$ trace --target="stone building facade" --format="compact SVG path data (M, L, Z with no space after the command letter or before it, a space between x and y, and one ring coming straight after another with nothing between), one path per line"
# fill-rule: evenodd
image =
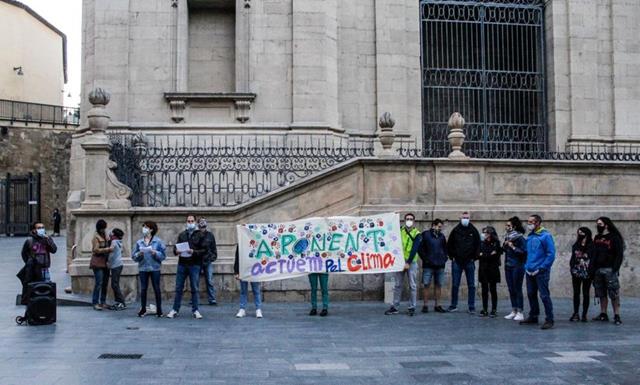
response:
M110 103L94 114L111 116L105 133L136 134L138 145L164 138L169 149L175 138L183 144L202 137L317 136L338 140L374 142L375 155L336 164L307 177L283 184L281 189L228 207L203 204L135 204L116 178L112 167L90 168L99 159L107 160L111 148L101 129L80 131L73 141L69 204L73 219L69 246L78 245L79 256L71 268L75 291L88 291L91 278L88 261L92 225L99 216L126 229L129 246L137 235L140 222L151 217L161 223L161 237L172 243L186 213L194 211L207 217L219 239L221 256L217 264L223 294L231 295L237 286L230 273L235 223L298 219L311 215L363 214L383 211L416 212L423 226L436 216L454 221L460 210L472 210L478 223L498 226L511 214L543 213L560 246L554 295L569 295L567 250L579 224L593 226L596 217L606 214L622 224L630 244L636 243L640 196L631 187L638 176L638 162L513 160L502 148L520 136L526 138L516 154L527 153L529 144L542 144L534 150L584 151L585 146L607 154L624 148L637 154L640 132L635 128L640 100L640 50L633 40L640 18L640 3L626 0L523 0L487 2L376 0L117 0L111 1L85 0L83 4L83 95L100 86L112 92ZM492 153L501 160L447 160L439 153L421 152L418 160L399 155L404 145L415 142L420 149L429 143L431 130L447 128L446 120L433 119L430 110L447 117L458 110L467 118L468 146ZM346 298L382 298L383 277L332 279L333 292ZM267 296L289 299L304 296L304 281L267 284ZM623 276L625 294L633 294L638 278L633 269L640 257L630 246ZM170 294L176 261L172 257L165 266L164 288ZM131 296L136 296L135 268L131 263L125 270ZM383 152L378 140L391 131L394 142L391 151ZM377 124L383 112L390 112L396 124ZM440 89L441 99L430 98L429 89ZM513 95L531 90L532 101ZM501 142L491 140L495 130L503 132ZM530 110L537 123L522 121ZM441 57L439 64L429 65L431 57ZM492 60L510 68L490 67ZM85 96L82 111L92 107ZM440 143L448 150L445 134ZM461 59L458 67L448 59ZM481 27L485 21L495 27Z

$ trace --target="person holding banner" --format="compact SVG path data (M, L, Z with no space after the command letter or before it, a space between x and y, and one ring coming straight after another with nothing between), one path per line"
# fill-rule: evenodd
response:
M249 282L240 279L239 272L239 247L236 247L234 266L234 276L236 280L240 280L240 308L236 316L238 318L242 318L246 316L246 307L248 300L248 288ZM254 301L256 309L256 318L264 318L261 309L261 289L260 282L250 282L252 290L254 297Z
M317 293L318 281L320 282L323 308L319 314L322 318L328 315L329 296L328 289L328 283L329 277L328 273L312 273L308 275L308 277L310 283L311 291L310 296L311 304L312 308L309 314L311 316L317 315Z
M415 217L413 213L407 213L404 218L405 222L401 229L401 236L403 252L405 263L404 270L394 273L394 296L392 305L385 313L385 315L394 315L399 313L398 308L400 304L402 292L404 287L404 281L405 275L408 275L410 290L411 291L410 302L407 315L414 316L417 299L417 290L416 277L418 266L415 256L415 252L412 253L416 239L420 235L420 231L414 227Z

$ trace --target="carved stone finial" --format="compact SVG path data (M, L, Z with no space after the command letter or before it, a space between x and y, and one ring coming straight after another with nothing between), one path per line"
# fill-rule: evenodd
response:
M395 141L395 134L393 128L395 125L395 121L389 112L384 112L379 119L379 126L380 128L379 139L384 151L387 152L391 150L392 146Z
M110 118L106 111L105 106L110 102L110 93L99 87L94 89L89 93L88 98L93 107L87 112L89 128L94 132L104 132L108 127Z
M244 8L246 9L251 8L251 0L244 0Z
M99 105L106 106L110 101L110 93L105 90L102 88L97 87L90 92L88 96L89 101L93 105Z
M448 137L450 143L452 148L452 152L448 155L450 159L469 159L461 150L466 136L463 131L465 120L459 112L454 112L451 116L448 122L448 126L450 130Z

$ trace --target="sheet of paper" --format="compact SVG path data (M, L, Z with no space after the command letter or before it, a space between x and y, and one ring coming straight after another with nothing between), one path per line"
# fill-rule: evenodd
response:
M180 257L187 258L191 257L191 253L189 253L190 247L188 242L183 242L181 243L177 243L176 246L176 250L180 253Z

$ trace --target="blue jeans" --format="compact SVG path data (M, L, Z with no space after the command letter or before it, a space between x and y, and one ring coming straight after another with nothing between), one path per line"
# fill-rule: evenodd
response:
M247 304L248 300L248 288L249 282L245 281L240 281L241 290L240 291L240 309L246 309ZM251 282L251 287L254 297L254 301L256 309L261 309L261 289L260 282Z
M202 270L204 274L207 291L208 300L209 304L216 303L216 293L214 283L214 276L213 278L214 271L214 267L213 263L209 262L210 263L203 263Z
M538 293L543 303L545 310L545 320L549 322L554 322L552 301L550 295L549 289L550 271L543 271L534 276L526 275L528 297L530 305L530 311L529 318L537 319L540 313L538 298Z
M507 266L505 269L505 273L506 281L508 286L511 304L512 308L521 311L523 310L523 292L522 287L524 279L525 272L523 266L517 266L511 267Z
M181 305L185 281L188 275L190 284L191 296L192 312L198 310L199 303L198 292L199 275L200 275L201 266L199 265L188 266L179 264L177 268L176 277L176 285L173 309L175 312L179 312Z
M469 261L463 267L454 260L452 263L452 281L451 304L452 307L457 307L458 303L458 295L463 270L464 271L466 278L468 289L468 309L475 312L475 296L476 292L475 283L475 261Z
M92 305L105 304L106 300L108 283L109 281L109 269L105 268L93 268L94 278L94 287L92 297Z
M151 279L151 281L155 296L157 311L158 314L162 314L160 283L161 271L139 271L140 282L141 308L144 309L146 308L147 300L147 295L149 279Z

